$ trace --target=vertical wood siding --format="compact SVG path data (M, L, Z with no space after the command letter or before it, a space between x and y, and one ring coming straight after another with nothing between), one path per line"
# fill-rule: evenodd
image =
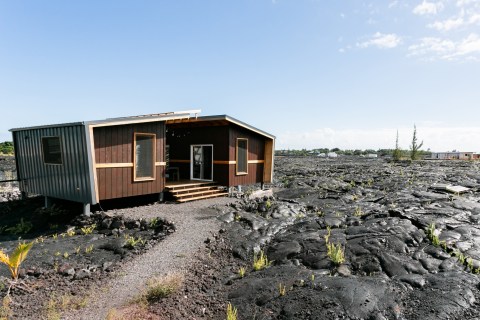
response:
M198 144L213 144L213 161L226 161L230 160L228 142L229 130L228 126L196 127L192 127L186 128L181 126L167 125L168 131L166 135L166 142L170 147L170 160L190 160L191 154L191 145ZM218 164L214 164L213 169L213 180L222 185L228 185L228 165ZM172 162L170 166L179 168L181 179L190 179L190 163L178 163Z
M156 135L156 162L164 162L164 145L165 139L164 132L165 126L164 122L154 122L152 123L136 124L94 128L95 159L97 164L120 163L133 163L134 159L133 151L134 133L152 133ZM162 192L164 188L165 166L156 166L156 180L148 181L133 181L133 172L134 168L130 167L126 168L97 168L97 177L99 200L103 200L157 193Z
M244 138L248 139L248 160L264 160L265 150L265 137L248 130L232 124L230 125L229 156L231 160L236 160L236 144L237 138ZM236 165L229 165L229 186L245 185L259 183L263 182L263 172L264 164L248 164L248 175L236 175Z

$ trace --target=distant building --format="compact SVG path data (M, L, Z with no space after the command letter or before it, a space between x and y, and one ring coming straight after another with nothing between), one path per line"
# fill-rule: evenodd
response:
M434 152L430 154L432 155L427 159L440 160L471 160L480 159L480 154L479 154L472 152Z

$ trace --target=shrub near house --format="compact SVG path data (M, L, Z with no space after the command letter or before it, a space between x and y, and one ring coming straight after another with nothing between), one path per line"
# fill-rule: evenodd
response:
M13 142L7 141L0 143L0 154L7 155L13 155L14 150L13 146Z

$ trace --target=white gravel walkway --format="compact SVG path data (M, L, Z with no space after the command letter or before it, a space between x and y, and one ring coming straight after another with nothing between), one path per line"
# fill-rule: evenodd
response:
M219 211L207 208L213 204L223 205L236 201L231 198L216 198L182 204L157 204L149 206L127 209L117 210L116 213L131 217L142 217L146 218L161 217L175 223L176 231L144 254L125 264L117 273L110 282L107 287L98 289L90 298L87 306L76 313L65 316L61 319L75 320L79 319L86 320L98 319L103 320L111 309L120 307L139 294L145 286L145 282L154 275L160 275L185 270L205 241L212 233L217 232L221 226L221 222L215 218Z

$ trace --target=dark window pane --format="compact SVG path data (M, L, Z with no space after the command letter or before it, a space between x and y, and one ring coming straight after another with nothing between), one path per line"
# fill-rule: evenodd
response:
M238 139L237 142L237 173L247 173L248 171L248 140L246 139Z
M62 160L61 147L60 138L58 137L46 137L42 138L42 143L44 162L47 164L62 164Z
M154 161L153 157L155 136L150 135L136 135L135 139L136 139L135 161L136 178L154 178Z

